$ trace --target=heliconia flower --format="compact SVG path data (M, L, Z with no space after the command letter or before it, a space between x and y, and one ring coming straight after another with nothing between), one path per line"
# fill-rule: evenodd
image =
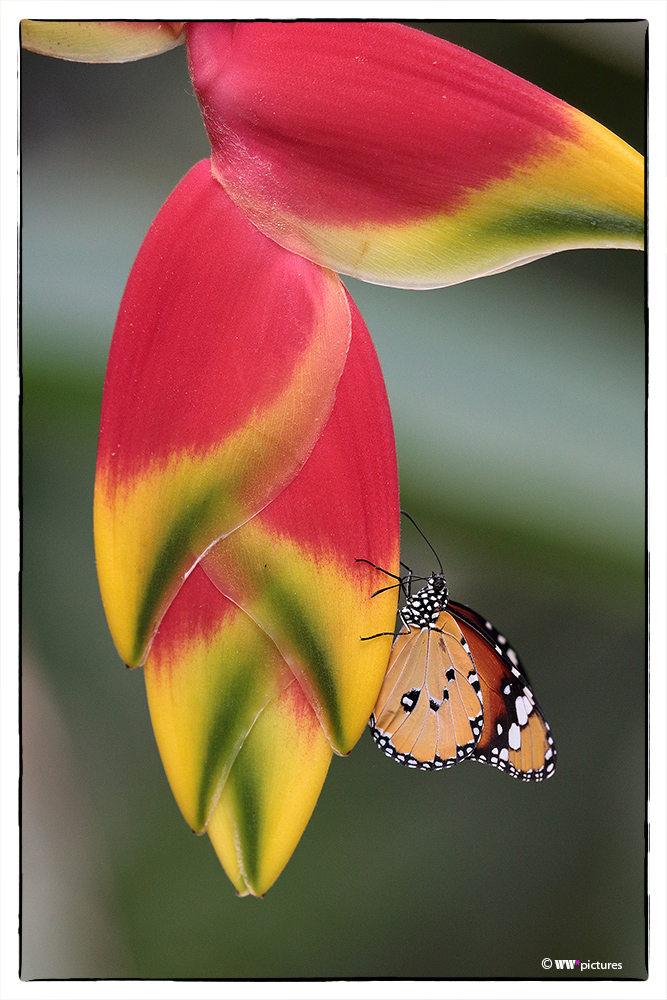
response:
M370 717L389 659L396 608L398 591L376 567L399 572L398 485L391 419L381 373L365 324L334 270L381 283L425 288L463 281L570 247L643 246L643 159L625 143L575 109L478 56L421 32L386 22L22 22L22 43L35 51L83 61L122 61L156 53L186 40L190 73L212 146L212 160L197 164L173 191L148 232L128 280L111 346L103 399L95 493L95 539L99 581L108 622L121 657L130 666L143 665L153 726L168 779L181 811L193 830L207 833L238 894L263 895L285 866L313 810L333 753L348 754Z
M212 146L213 173L257 227L285 247L343 273L376 283L418 287L437 287L502 270L559 250L582 247L643 247L643 158L616 136L574 108L473 53L425 33L391 23L331 22L204 22L188 25L187 41L190 72Z
M370 598L384 577L358 558L398 571L398 486L391 420L381 372L364 323L336 275L277 246L248 222L211 175L209 161L202 161L185 177L161 209L140 250L124 294L110 352L102 410L95 498L95 537L100 586L109 624L121 656L130 665L144 664L152 721L167 775L183 815L198 833L207 829L238 892L263 894L287 861L312 811L333 752L347 754L365 727L386 668L390 637L363 643L360 637L394 629L396 590Z

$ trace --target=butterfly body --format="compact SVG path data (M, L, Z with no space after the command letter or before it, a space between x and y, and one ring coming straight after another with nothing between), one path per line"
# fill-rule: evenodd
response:
M444 575L440 573L433 573L429 579L426 585L415 594L408 596L405 607L399 612L404 625L410 630L411 626L430 629L437 628L438 620L448 601L448 590ZM408 587L412 578L409 574L408 581Z
M450 600L443 572L433 574L418 592L411 594L412 573L399 581L407 596L400 614L402 628L395 638L386 675L369 723L375 743L389 756L407 766L424 770L443 769L467 759L491 765L523 781L537 781L549 777L555 768L556 752L550 729L543 716L518 657L508 642L488 621L466 606Z

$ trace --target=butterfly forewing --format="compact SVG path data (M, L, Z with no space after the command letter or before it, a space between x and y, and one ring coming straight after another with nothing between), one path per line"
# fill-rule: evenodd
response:
M434 627L413 628L408 632L399 634L395 640L387 672L371 721L374 739L388 755L409 766L424 769L437 769L450 766L471 755L482 731L483 709L479 682L473 661L461 630L451 615L442 610Z
M495 766L521 780L543 780L554 772L556 760L556 751L551 731L534 696L527 676L516 654L505 638L490 623L466 606L451 601L447 607L462 628L477 668L485 711L483 731L472 755L472 759Z

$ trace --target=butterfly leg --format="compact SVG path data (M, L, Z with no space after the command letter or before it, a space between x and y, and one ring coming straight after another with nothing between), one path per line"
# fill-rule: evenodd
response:
M395 589L397 587L401 584L393 584L379 590L375 592L370 597L373 598L391 589Z
M388 576L398 581L398 583L378 590L371 595L372 598L396 586L400 586L406 598L406 600L409 595L406 590L405 581L403 577L398 576L375 564L363 558L357 558L355 562L362 562L367 564ZM410 580L412 576L412 571L408 570ZM409 569L402 562L401 564L404 568Z
M398 631L390 632L383 632L364 637L360 637L360 641L365 641L386 635L392 636L395 638L401 635L409 634L412 631L409 626L405 623L401 616L402 627Z
M365 641L376 638L382 636L389 635L395 638L400 635L409 634L399 629L398 631L392 632L383 632L379 633L369 636L364 637L360 637L360 641Z
M403 578L394 574L364 558L358 558L354 561L365 563L376 569L381 572L388 576L401 582Z

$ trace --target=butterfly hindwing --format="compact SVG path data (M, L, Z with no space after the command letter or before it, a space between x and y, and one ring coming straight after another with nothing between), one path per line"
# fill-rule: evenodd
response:
M411 626L410 631L400 633L395 640L388 668L370 724L375 741L386 754L408 766L427 770L448 767L471 756L482 733L483 709L479 678L463 633L453 617L446 611L441 611L434 628Z
M449 601L448 609L461 628L469 646L478 672L484 706L484 724L482 733L472 755L472 759L495 766L521 780L536 781L549 777L555 769L556 749L551 731L533 694L529 680L516 654L505 638L490 623L465 605Z

